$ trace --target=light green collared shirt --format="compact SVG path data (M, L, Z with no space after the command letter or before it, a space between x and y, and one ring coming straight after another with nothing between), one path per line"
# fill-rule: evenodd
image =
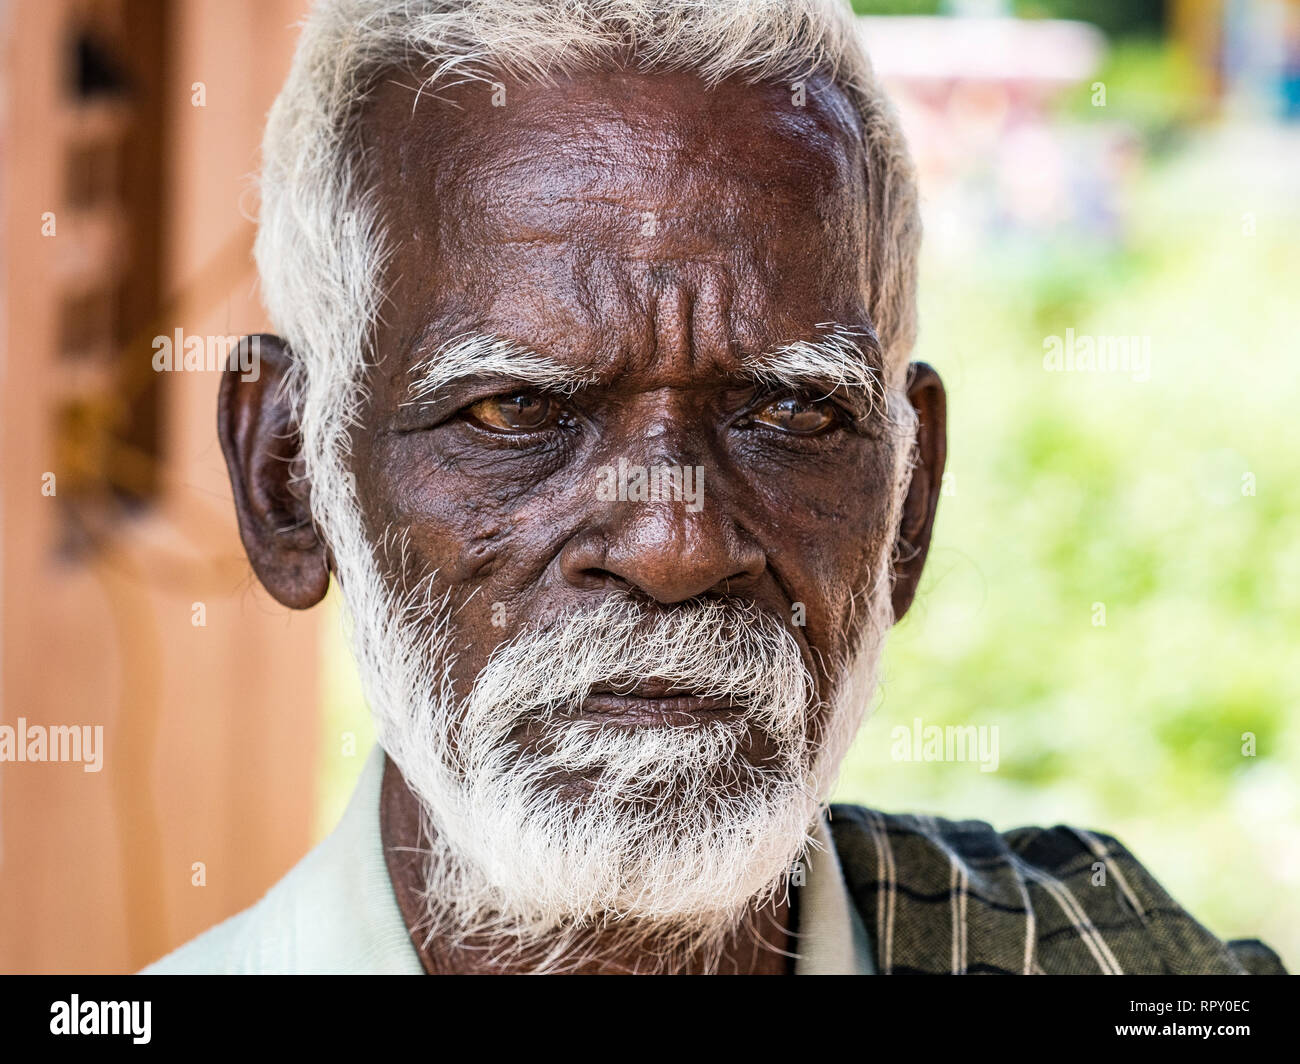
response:
M385 759L378 745L371 751L347 808L336 828L255 905L228 919L143 970L144 974L424 974L397 903L384 858L380 829L380 795ZM819 819L812 833L815 844L806 852L806 881L800 891L797 975L842 974L874 974L869 939L864 925L848 895L837 854L824 818Z

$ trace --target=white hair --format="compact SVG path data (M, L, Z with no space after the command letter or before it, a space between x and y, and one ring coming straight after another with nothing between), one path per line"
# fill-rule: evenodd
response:
M397 69L418 70L428 86L487 76L493 69L533 78L602 67L630 54L637 68L693 70L711 85L727 78L791 82L822 71L846 94L860 118L864 145L867 234L866 304L883 353L888 384L897 388L915 337L915 271L920 229L913 170L892 109L875 81L848 7L837 0L318 0L306 20L290 73L270 113L264 137L259 228L255 249L264 300L276 329L288 340L294 361L285 383L297 415L317 523L332 540L337 520L356 506L345 478L331 475L347 453L349 432L364 398L364 374L373 326L384 300L378 284L387 246L373 187L367 183L359 133L368 94L384 75Z
M786 773L758 785L725 831L702 799L693 806L695 839L660 832L641 856L660 859L657 873L629 859L623 838L598 826L621 821L610 802L595 807L609 815L561 829L558 813L534 836L502 834L539 818L536 771L532 798L515 787L503 791L497 728L513 714L500 684L517 693L519 671L550 664L549 684L567 679L570 706L592 682L608 680L630 653L643 674L652 667L619 632L620 604L551 634L526 633L485 668L474 691L458 698L450 680L445 599L433 598L434 572L412 590L387 586L375 548L367 539L348 462L351 432L363 407L373 328L384 300L379 281L390 244L360 146L365 101L381 77L396 70L416 72L432 87L500 71L537 78L609 65L627 56L639 70L691 70L705 80L794 81L822 71L845 93L861 119L866 175L866 303L882 357L889 415L902 427L914 416L900 389L915 330L915 266L919 227L913 174L896 122L873 77L846 6L832 0L318 0L306 22L288 79L271 112L264 138L261 217L255 251L267 310L293 353L285 387L296 414L315 520L332 551L353 632L354 651L382 745L398 764L436 830L429 917L471 933L473 915L487 911L517 938L590 922L596 909L619 916L678 921L691 906L715 930L734 918L741 901L775 891L780 871L796 856L874 690L875 667L889 622L889 544L882 548L859 642L833 664L836 698L816 751L787 749ZM794 669L788 634L754 616L749 656L728 655L717 616L702 604L696 612L678 611L672 632L656 629L660 658L679 656L688 681L737 685L766 704L753 720L789 740L814 707ZM736 738L726 727L656 729L623 738L561 722L550 767L717 766L734 753ZM757 368L775 379L817 371L840 385L874 388L882 383L855 365L852 338L835 333L827 345L787 344ZM454 353L504 361L546 377L564 374L557 364L489 338ZM481 729L467 736L479 759L463 777L449 770L455 745L443 730L458 721ZM898 527L911 454L900 447L890 522ZM461 912L450 915L437 896L452 897Z

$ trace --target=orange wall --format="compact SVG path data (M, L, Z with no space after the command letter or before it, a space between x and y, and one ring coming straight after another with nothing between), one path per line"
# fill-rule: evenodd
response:
M59 259L78 252L74 220L52 237L40 236L41 213L60 206L58 47L71 2L8 4L4 68L8 106L0 154L4 175L5 342L0 377L0 723L104 725L104 768L95 774L75 764L0 763L0 972L132 971L255 899L310 846L317 743L316 614L294 614L272 603L253 581L238 541L215 425L216 373L165 374L162 382L165 435L161 498L148 511L119 523L109 541L95 555L71 560L58 553L61 499L41 496L41 474L59 470L52 411L70 370L55 355ZM252 233L246 177L256 166L262 121L290 59L304 0L179 0L173 6L165 151L167 164L165 275L174 306L164 327L194 333L246 333L266 327L248 254ZM190 106L191 85L206 84L206 107ZM205 603L206 627L191 624L194 602ZM192 886L194 861L206 865L206 886Z

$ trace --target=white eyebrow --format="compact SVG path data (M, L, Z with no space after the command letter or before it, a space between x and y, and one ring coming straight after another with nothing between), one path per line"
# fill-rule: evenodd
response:
M826 334L819 338L788 342L764 354L744 359L745 373L754 381L769 386L833 391L839 389L866 394L872 412L886 399L881 373L868 361L867 350L875 350L876 342L872 333L828 321L815 326ZM472 377L499 376L568 394L600 380L592 373L569 367L515 342L488 334L460 333L442 344L432 355L412 368L408 404L427 401L434 393L456 381Z
M514 342L485 334L465 333L446 341L427 359L413 367L409 402L414 403L426 400L438 390L457 380L480 376L503 376L536 386L569 393L586 384L595 383L596 378L550 359Z
M795 341L782 345L768 353L746 360L747 371L755 380L765 384L796 389L841 389L865 394L871 405L871 411L884 404L886 397L882 373L869 361L867 352L878 348L873 333L827 321L816 326L827 334L816 339Z

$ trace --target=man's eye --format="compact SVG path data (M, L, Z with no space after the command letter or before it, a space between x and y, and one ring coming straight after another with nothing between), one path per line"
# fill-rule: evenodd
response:
M558 420L560 412L559 405L543 394L532 392L521 392L495 396L479 401L468 408L466 414L487 428L505 432L530 432L549 427Z
M839 421L835 406L827 401L812 401L796 396L785 396L770 403L754 414L753 419L794 435L811 436L822 433Z

